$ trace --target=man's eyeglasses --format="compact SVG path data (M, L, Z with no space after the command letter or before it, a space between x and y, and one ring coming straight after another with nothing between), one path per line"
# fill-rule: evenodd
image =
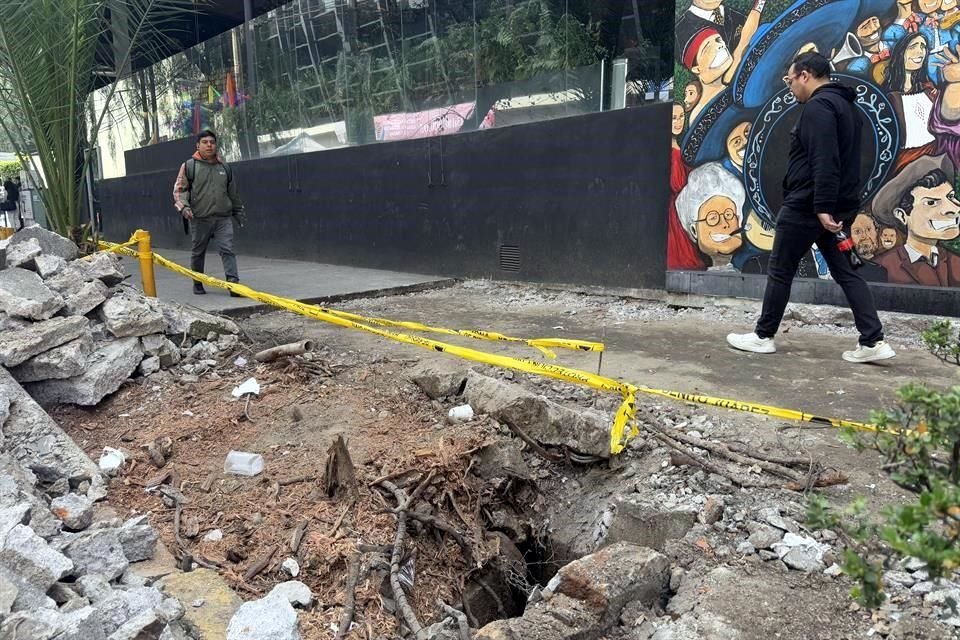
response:
M727 209L721 214L720 212L714 211L709 212L706 217L698 219L694 222L706 222L708 227L715 227L719 225L722 217L725 222L733 222L736 218L736 213L731 209Z

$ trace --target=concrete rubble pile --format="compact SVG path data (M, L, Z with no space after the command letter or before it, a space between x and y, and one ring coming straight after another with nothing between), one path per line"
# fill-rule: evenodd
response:
M178 600L169 598L136 573L134 563L152 559L160 537L143 516L124 521L96 504L107 496L106 483L98 468L14 379L7 370L0 368L0 529L0 639L27 638L34 640L180 640L191 637L181 621L184 611Z
M0 264L0 363L41 405L71 404L94 406L132 377L152 375L182 363L186 376L197 376L217 364L217 355L238 345L239 327L228 320L144 296L124 283L125 276L116 255L101 252L81 259L75 243L35 226L19 232L0 244L5 253L5 263Z

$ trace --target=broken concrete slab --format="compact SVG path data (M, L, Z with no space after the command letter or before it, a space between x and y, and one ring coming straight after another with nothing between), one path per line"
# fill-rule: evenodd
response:
M94 280L82 284L65 294L65 308L68 315L86 315L95 309L106 301L109 289L104 283L99 280Z
M18 330L0 333L0 365L7 367L14 367L23 363L33 357L81 337L87 328L88 320L82 317L71 317L69 318L56 318L34 323L27 327Z
M609 419L599 412L591 410L576 410L565 407L528 391L519 385L508 383L472 371L468 373L464 396L476 412L487 414L500 421L517 426L527 435L542 444L554 446L564 446L576 452L606 458L610 457L609 434Z
M75 260L66 264L59 272L48 278L44 281L47 287L59 293L63 296L67 296L75 292L78 286L84 283L96 280L89 271L87 261L83 260Z
M11 331L30 326L31 321L21 318L11 316L5 312L0 311L0 332L4 332Z
M300 640L296 612L286 598L278 594L243 604L234 615L230 622L227 632L227 640Z
M36 239L31 238L23 242L8 247L6 254L6 267L11 268L36 269L36 260L42 253L42 249Z
M0 550L0 572L18 587L18 593L14 606L15 610L43 607L49 607L52 602L45 594L52 585L72 572L75 568L73 562L37 535L28 525L18 525L7 534Z
M160 368L167 369L179 363L182 357L180 350L173 342L163 335L151 335L141 337L144 353L149 356L157 356Z
M123 281L126 277L124 273L118 257L114 254L101 252L95 254L84 261L86 264L86 271L92 277L101 281L109 287L115 286Z
M145 377L153 374L161 370L160 358L157 356L150 356L143 359L138 368L140 375Z
M38 226L24 228L11 236L9 246L11 247L23 242L34 240L40 245L44 254L51 256L57 256L67 261L72 261L79 257L79 249L77 245L67 238Z
M137 614L127 621L113 633L109 636L109 640L158 640L168 625L153 608Z
M438 399L461 394L466 383L468 370L461 363L449 360L441 360L439 361L422 361L407 372L406 376L432 399Z
M631 494L624 496L616 496L614 502L616 513L604 542L608 544L622 541L662 550L667 541L683 538L696 521L697 511L693 508L680 507L672 509L664 509L653 503L645 501L638 495Z
M41 278L34 272L19 268L8 268L0 272L0 309L9 315L34 320L44 320L50 318L64 306L64 300L60 295L46 286Z
M168 595L186 603L201 599L205 601L201 608L187 607L184 618L185 625L196 630L201 638L226 638L227 629L234 614L243 602L218 573L208 569L198 569L187 573L180 572L167 576L160 581L160 588Z
M38 275L45 280L59 273L67 264L66 260L58 256L41 254L34 259L34 268Z
M85 529L92 524L94 512L94 503L89 498L72 493L51 500L50 511L60 519L68 530L77 531Z
M515 478L525 480L531 480L533 476L531 471L521 453L519 441L505 440L499 440L481 449L478 453L478 463L473 471L480 477L487 480L495 478Z
M9 416L10 412L10 402L9 398L5 397L0 397L0 428L4 424Z
M6 506L0 507L0 541L4 541L8 533L18 526L29 524L32 505L27 502L21 502Z
M5 369L0 368L0 395L11 399L11 412L3 430L7 450L18 462L31 471L44 483L51 483L63 477L76 484L100 475L99 469L76 444L12 377ZM1 469L8 465L0 464Z
M58 404L75 404L85 406L94 406L108 395L116 391L134 373L142 358L142 353L138 337L127 337L115 341L99 343L88 357L87 369L80 375L69 379L44 381L26 384L27 391L41 404L47 406Z
M239 334L240 330L238 325L231 320L169 302L162 302L161 306L165 322L164 334L181 336L186 335L204 340L211 332L218 334Z
M72 561L75 566L74 574L78 576L97 575L109 580L114 580L122 575L129 565L119 538L119 532L115 529L105 528L103 529L93 529L75 534L66 533L52 542L63 554Z
M155 550L153 557L142 561L132 562L127 572L134 574L142 578L146 584L151 585L158 580L166 576L176 573L178 570L178 565L176 559L163 544L157 544ZM123 543L123 536L121 533L121 543ZM125 555L128 553L125 547Z
M15 601L18 595L19 591L14 583L1 575L0 576L0 619L7 616L11 613Z
M102 305L98 311L98 315L103 321L110 333L117 337L141 336L153 334L163 331L165 324L164 317L156 301L144 297L134 292L128 292L124 291L113 296Z
M654 550L627 543L618 543L564 566L548 584L542 595L541 601L528 605L522 617L493 622L480 629L475 636L475 640L575 640L600 637L606 629L616 624L625 605L636 601L652 607L669 591L670 564L667 558Z
M119 538L125 555L130 563L153 559L156 549L160 534L150 525L146 516L140 516L126 521L119 530Z
M64 379L81 375L87 365L87 359L93 348L93 341L91 333L87 330L76 339L32 357L24 363L10 369L11 374L19 383L32 382L53 379Z

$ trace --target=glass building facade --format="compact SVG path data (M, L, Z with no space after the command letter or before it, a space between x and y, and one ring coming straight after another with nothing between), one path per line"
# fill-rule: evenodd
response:
M646 0L597 1L587 0L293 0L253 20L139 72L123 81L100 146L107 178L123 175L122 150L191 136L208 126L218 132L225 159L233 161L494 128L670 100L672 91L673 6Z

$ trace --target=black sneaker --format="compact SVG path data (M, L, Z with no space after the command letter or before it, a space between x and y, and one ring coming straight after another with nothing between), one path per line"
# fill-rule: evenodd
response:
M193 285L193 293L196 295L205 295L206 292L202 284L196 281Z
M244 297L239 294L234 292L235 291L230 290L228 294L232 297ZM238 280L228 280L228 282L236 284L240 284Z

